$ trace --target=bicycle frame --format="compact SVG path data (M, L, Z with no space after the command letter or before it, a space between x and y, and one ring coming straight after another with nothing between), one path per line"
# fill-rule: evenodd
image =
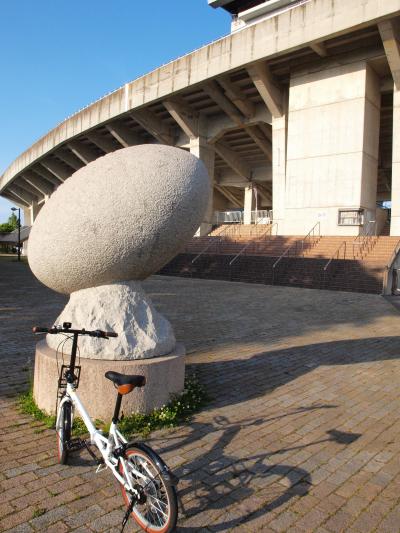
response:
M57 418L56 427L56 431L60 428L61 422L60 418L61 408L64 403L68 402L72 403L73 407L77 409L81 416L90 435L90 441L97 447L101 454L105 464L113 473L113 474L124 487L128 491L134 495L138 495L138 491L132 486L128 472L126 462L122 455L117 457L113 453L122 446L127 444L128 442L120 432L114 422L111 423L108 439L95 427L89 415L83 405L73 385L68 382L66 393L60 403L60 407ZM130 466L136 476L144 478L143 474L135 469ZM120 463L127 477L125 478L120 474L118 468Z
M71 322L65 322L61 325L55 325L50 328L38 326L33 326L33 333L63 334L73 342L69 364L64 364L64 349L62 353L62 363L60 368L58 358L58 349L56 354L58 374L56 420L56 431L58 438L59 464L66 464L71 453L85 448L98 465L97 472L108 467L121 486L124 499L127 508L122 524L123 530L131 514L142 529L146 531L158 531L161 527L170 533L175 530L178 512L176 486L179 480L151 447L141 442L128 442L118 429L122 397L132 391L134 387L143 387L147 381L143 375L127 375L112 371L106 372L105 377L113 382L117 389L116 402L108 435L106 436L95 425L77 393L81 373L80 358L77 366L78 336L83 335L106 339L119 336L112 331L73 329ZM72 426L75 412L79 413L91 439L72 438ZM90 445L96 446L102 457L91 450ZM144 516L140 509L145 504Z
M67 381L66 392L61 400L57 416L56 425L56 431L58 431L61 425L60 414L62 412L61 408L64 403L69 402L78 410L90 435L90 441L97 447L101 454L105 465L111 470L113 474L126 490L135 496L139 495L138 491L131 484L126 462L122 454L115 454L117 450L127 444L127 441L119 431L116 423L112 420L108 438L104 437L101 431L96 428L80 399L76 391L76 387L74 383L74 375L77 350L79 330L71 330L73 337L70 364L66 376ZM138 471L130 466L136 476L144 478L143 474ZM126 477L121 476L118 469L121 464Z

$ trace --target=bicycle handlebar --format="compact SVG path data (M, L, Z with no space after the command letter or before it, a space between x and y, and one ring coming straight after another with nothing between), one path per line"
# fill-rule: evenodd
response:
M73 329L70 327L65 327L65 323L63 326L54 326L50 328L36 326L32 328L33 333L36 334L44 333L51 334L67 333L68 334L86 335L94 337L107 339L110 337L116 337L119 335L114 332L108 332L100 330L89 331L84 329L79 330L77 329Z
M49 328L45 328L36 326L32 328L32 330L34 334L43 333L49 333Z

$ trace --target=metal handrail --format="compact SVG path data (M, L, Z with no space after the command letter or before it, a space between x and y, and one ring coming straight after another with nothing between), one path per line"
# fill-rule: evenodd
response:
M366 224L363 229L363 232L358 235L354 241L355 242L358 240L363 238L367 234L368 234L370 224L376 224L376 221L374 220L369 220Z
M266 219L272 220L272 210L264 209L260 209L262 210L255 210L251 211L251 224L254 224L255 226L265 224L260 222L259 223L259 219L265 218ZM267 222L268 225L272 222Z
M228 225L220 231L217 235L209 236L211 239L215 239L215 241L213 240L208 243L205 247L205 248L201 250L191 262L193 265L197 260L201 255L202 255L212 246L216 244L216 242L221 243L222 237L226 237L229 232L234 228L236 233L238 227L241 227L237 225Z
M282 259L286 256L291 249L291 248L296 247L297 250L297 241L291 245L287 248L285 250L273 265L272 268L272 269L276 269L275 268L281 260Z
M301 244L302 254L304 257L304 243L306 239L311 237L312 233L314 237L314 231L317 226L318 226L319 230L319 237L320 235L320 222L318 221L310 230L306 235L300 242ZM275 269L275 268L279 263L283 257L285 257L290 250L294 247L296 248L296 254L294 255L297 255L297 247L299 243L297 240L296 242L291 245L287 248L285 250L278 259L273 265L272 268Z
M313 238L314 236L315 238L314 231L315 229L318 225L318 235L320 238L320 231L321 233L320 225L320 221L318 221L311 229L301 242L302 242L302 254L304 258L304 245L305 241L309 238L311 238L311 233Z
M366 225L363 232L358 235L354 240L352 245L353 247L353 257L355 257L354 247L358 245L360 251L362 252L366 246L366 245L370 243L372 238L375 237L377 240L376 229L376 220L369 220Z
M344 246L343 257L344 260L346 257L346 249L347 245L346 241L342 241L339 246L331 257L325 265L323 269L323 288L326 288L327 284L327 271L330 266L332 262L335 258L339 259L340 251L343 246Z
M385 267L385 271L383 277L382 290L382 294L384 294L388 276L393 263L395 260L400 251L400 239L397 243L389 261Z
M344 245L344 252L343 256L345 259L346 255L346 241L342 241L338 248L337 249L331 257L324 267L324 272L326 272L329 267L331 263L336 257L336 255L338 260L339 258L339 254L340 250Z
M243 222L243 212L241 211L215 211L214 214L214 219L218 225L219 224L221 223L223 224L227 223L232 224L242 224Z
M211 240L213 241L208 242L204 249L201 250L191 262L192 264L195 263L200 256L213 245L215 244L215 241ZM219 240L221 236L229 227L228 225L227 227L223 228L221 232L220 232L216 235L212 236L211 238Z
M391 257L385 268L388 270L389 270L396 257L400 250L400 240L399 240L396 245L394 252L393 252Z
M274 284L275 274L275 269L282 259L287 255L288 255L292 248L295 248L295 252L294 256L297 256L297 249L300 243L301 245L301 253L304 258L304 243L307 239L311 237L311 233L314 236L315 229L318 225L318 234L320 238L320 222L318 221L310 230L306 235L300 242L296 241L291 245L287 248L285 250L272 266L272 284Z
M224 237L230 236L234 236L238 234L240 234L241 230L242 224L229 224L227 228L226 227L226 232L224 235ZM224 232L222 232L218 235L220 235Z
M250 241L243 247L233 259L229 262L229 266L231 266L245 251L249 246L254 244L255 242L254 241ZM267 226L269 226L266 231L261 234L258 238L258 239L262 239L264 237L268 234L272 235L272 230L274 226L278 227L278 223L274 223L269 225Z

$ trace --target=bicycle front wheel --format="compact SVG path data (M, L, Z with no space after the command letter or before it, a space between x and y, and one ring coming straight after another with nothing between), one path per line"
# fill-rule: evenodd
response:
M72 408L71 403L67 401L61 405L59 414L57 418L56 430L57 434L58 460L60 464L66 464L68 459L68 455L67 444L71 438L72 424Z
M175 487L166 481L161 474L155 462L147 452L135 446L131 446L126 451L124 456L127 473L121 463L119 467L120 474L126 477L128 475L132 486L142 493L142 501L137 502L132 511L132 517L142 529L149 533L169 533L175 530L177 519L177 499ZM132 497L121 484L122 495L127 506L129 506Z

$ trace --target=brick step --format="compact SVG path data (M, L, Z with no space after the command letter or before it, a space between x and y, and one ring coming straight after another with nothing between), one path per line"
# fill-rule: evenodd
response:
M261 283L304 287L376 293L380 293L381 289L384 266L381 262L349 260L334 260L331 272L324 276L323 267L326 263L325 259L317 258L284 258L272 275L272 266L278 257L256 256L242 256L229 267L229 263L235 255L203 254L194 264L190 263L196 254L181 254L159 273L170 275L178 275L184 277L197 277L211 279L221 279L254 283Z
M245 250L241 247L230 246L232 247L227 247L216 248L209 247L204 253L204 250L195 248L187 248L186 253L191 253L198 254L203 253L226 254L242 252L242 256L251 255L266 255L272 257L280 257L285 250L275 249L264 249L260 247L249 247ZM348 254L346 257L347 260L357 259L369 261L382 261L387 263L391 258L392 254L386 253L378 253L376 254ZM307 252L301 255L285 255L285 257L290 257L319 258L328 260L332 258L334 253L319 251L311 253Z
M341 283L324 282L324 280L296 280L292 279L274 279L274 285L292 286L321 289L340 290L354 292L374 293L378 295L381 291L381 283L353 283L349 284ZM264 277L246 277L230 276L225 273L210 272L201 274L197 273L190 274L178 273L169 273L169 275L177 275L181 277L190 277L221 280L253 283L272 284L272 280ZM164 275L168 273L163 273Z

